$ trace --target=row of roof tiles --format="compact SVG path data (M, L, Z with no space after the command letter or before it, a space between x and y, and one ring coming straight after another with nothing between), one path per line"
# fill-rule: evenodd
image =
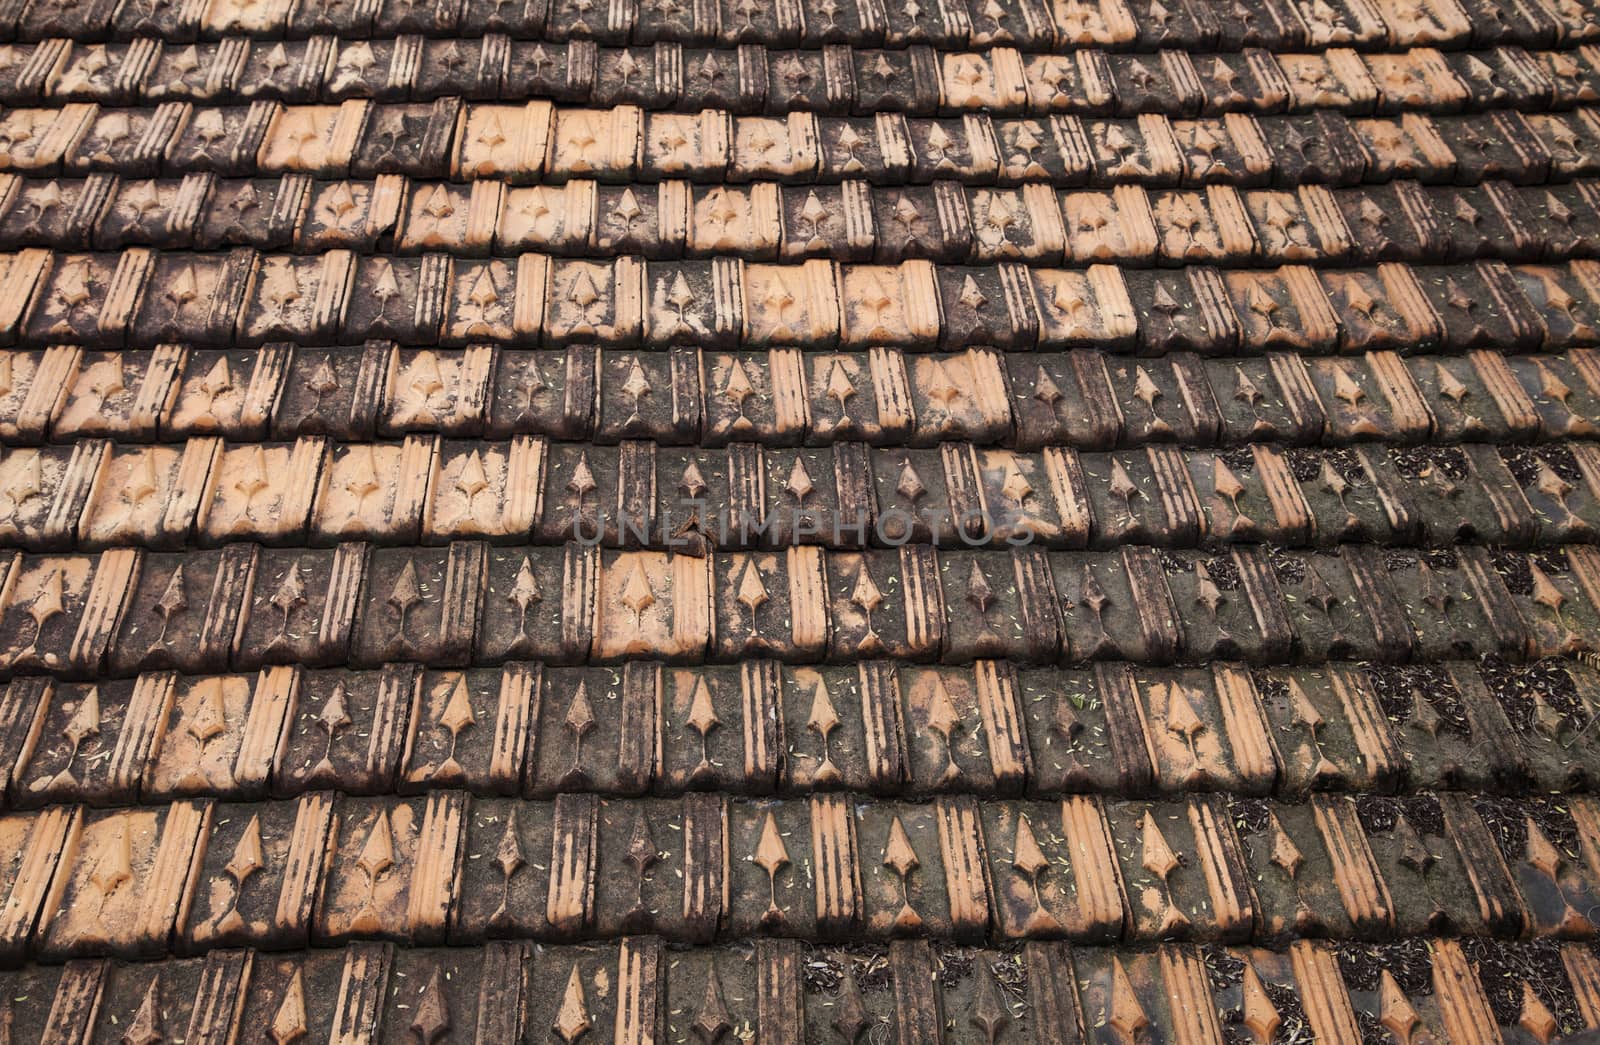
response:
M12 679L0 700L0 800L11 810L81 802L97 806L163 802L195 796L229 800L294 798L319 789L378 796L448 790L545 800L566 794L675 796L704 790L797 797L840 790L898 797L1096 794L1123 799L1209 792L1299 800L1324 791L1353 791L1361 807L1389 808L1371 796L1461 787L1486 794L1588 790L1600 785L1600 743L1591 727L1600 702L1596 671L1570 659L1515 666L1496 661L1390 666L1336 662L1303 668L1255 668L1227 661L1200 668L1145 668L1110 661L1083 668L1032 668L990 659L957 668L868 659L854 664L804 666L750 658L736 665L690 668L636 660L617 668L549 666L528 661L462 671L393 663L377 670L264 667L256 674L176 674L169 670L79 683L32 676ZM172 610L168 661L200 662L186 636L197 624ZM1567 808L1553 800L1558 832L1570 836Z
M230 177L300 173L334 179L396 174L419 178L552 183L587 177L617 183L682 179L704 183L763 181L810 184L861 178L880 184L925 184L944 179L973 184L1158 185L1268 177L1275 185L1348 184L1405 179L1470 185L1498 177L1525 185L1594 173L1591 107L1560 114L1499 110L1482 114L1350 118L1335 110L1256 118L1240 113L1189 121L1152 113L1122 120L1073 116L928 118L889 113L857 118L798 112L782 116L739 116L713 108L696 113L646 112L635 106L560 108L545 100L522 104L468 103L452 96L429 103L385 103L361 99L326 105L287 105L271 100L215 108L174 101L147 108L112 108L76 101L57 108L14 108L0 113L0 169L44 178L102 172L142 178L207 172ZM1217 152L1236 159L1237 176L1215 162Z
M876 187L852 179L835 186L696 186L676 180L652 185L607 185L580 178L558 186L517 186L487 179L466 184L415 182L395 174L359 181L316 182L305 174L249 180L194 173L181 179L139 180L95 173L84 179L32 179L0 174L0 247L115 250L133 247L218 249L239 246L310 253L333 249L409 254L440 252L464 257L531 252L568 257L638 254L651 261L732 255L746 262L831 260L888 263L921 258L942 263L1055 265L1112 262L1124 267L1212 264L1230 267L1292 263L1337 265L1363 262L1558 261L1600 253L1600 182L1589 179L1548 187L1491 181L1468 187L1427 186L1410 180L1362 188L1301 187L1297 192L1209 183L1202 189L1057 190L1040 184L988 189L941 181L929 186ZM1260 166L1214 154L1219 172L1248 176Z
M1318 796L1306 804L1214 797L1147 801L1070 797L1047 802L955 796L914 804L833 793L782 801L693 792L679 799L601 799L564 793L551 802L478 797L443 791L416 798L365 798L314 792L294 801L235 803L190 799L156 807L97 811L63 806L0 817L0 835L8 842L6 919L0 925L0 950L8 959L191 953L241 945L278 948L385 939L423 945L504 937L570 941L649 931L681 943L776 935L830 941L919 935L965 941L1067 938L1079 942L1190 940L1279 943L1307 934L1365 941L1443 933L1583 939L1595 936L1597 807L1595 800L1478 799L1452 792L1404 798Z
M1592 349L1557 355L1504 356L1488 348L1459 356L1399 356L1388 350L1347 357L1308 357L1272 351L1248 358L1201 358L1185 350L1147 359L1115 357L1082 348L1060 353L1006 353L978 349L956 354L749 352L615 352L585 346L547 352L477 347L460 350L403 349L373 341L360 350L272 345L256 350L213 350L167 344L153 351L87 352L73 347L0 352L0 436L13 445L103 437L125 444L216 435L240 442L326 436L355 443L416 433L501 437L538 435L610 445L629 439L717 448L738 442L785 446L859 443L929 447L955 440L1032 449L1063 444L1090 450L1175 442L1190 446L1239 446L1253 442L1338 446L1368 441L1525 442L1594 437L1600 417L1600 382ZM1467 466L1453 451L1437 463L1458 480ZM1581 478L1565 456L1552 465L1575 487ZM216 451L201 443L200 477ZM155 469L161 488L172 459ZM1420 464L1402 465L1411 478Z
M1045 663L1111 658L1150 664L1201 663L1224 656L1271 664L1342 657L1398 663L1490 654L1518 658L1595 651L1600 601L1600 558L1589 544L1530 554L1462 547L1439 554L1409 554L1353 545L1322 553L1238 546L1224 557L1127 545L1118 552L941 551L925 545L845 553L798 545L781 552L721 552L701 556L584 547L512 547L460 541L444 547L280 549L241 543L214 550L172 554L121 548L96 555L8 555L4 561L0 671L81 678L170 666L210 671L274 663L373 666L400 659L444 667L528 657L560 663L607 663L651 656L691 665L765 655L792 662L880 657L958 663L989 656Z
M631 440L618 447L546 442L542 437L483 442L414 434L401 443L330 443L320 436L294 443L234 444L199 436L182 445L112 446L99 441L12 450L0 460L0 544L40 549L207 546L242 539L327 546L347 539L399 544L485 538L503 542L558 543L577 537L612 547L734 549L816 544L834 547L912 543L1031 543L1050 548L1113 548L1130 542L1177 548L1263 542L1286 548L1354 541L1441 548L1462 540L1502 547L1551 546L1600 538L1600 445L1581 441L1536 449L1475 444L1419 450L1365 446L1349 451L1251 446L1230 452L1181 451L1164 444L1109 454L1055 448L1032 454L948 442L938 449L865 449L857 443L794 451L738 442L725 449L680 449Z
M77 962L0 974L19 1033L42 1032L48 1040L93 1040L90 1036L183 1035L184 1042L226 1042L240 1021L269 1029L277 1041L530 1041L648 1043L665 1040L719 1045L750 1034L775 1045L893 1040L912 1045L971 1039L1006 1045L1117 1044L1137 1039L1193 1045L1278 1042L1303 1033L1333 1045L1389 1040L1544 1044L1600 1026L1596 958L1584 944L1497 944L1469 938L1368 947L1301 942L1286 950L1170 944L1154 949L1107 949L1043 942L998 951L904 940L888 945L809 948L788 940L759 938L751 948L670 949L657 937L633 936L614 944L534 947L509 941L468 948L414 949L367 943L295 955L244 950L152 963Z
M726 257L682 262L573 260L532 253L501 259L364 256L342 249L307 255L265 254L246 248L206 255L134 248L120 253L72 254L33 249L0 256L0 343L42 349L57 362L40 406L53 407L78 363L77 345L101 349L144 348L170 343L243 348L286 342L310 346L392 339L408 346L593 346L606 349L745 351L799 349L808 366L836 351L895 355L918 373L939 364L928 354L973 345L1048 355L1072 348L1155 355L1192 351L1213 355L1301 352L1314 372L1360 365L1322 357L1366 353L1373 368L1399 369L1385 381L1394 389L1410 388L1399 353L1574 352L1580 367L1595 342L1600 263L1580 260L1569 265L1420 267L1391 263L1368 269L1316 269L1299 265L1247 270L1133 270L1099 263L1083 269L945 266L918 259L897 265L841 264L818 259L795 265L754 263ZM9 371L30 357L7 355Z
M1600 49L1528 50L1518 47L1443 52L1433 48L1368 54L1342 49L1274 54L1257 48L1234 54L1168 50L1154 56L1087 50L1066 54L1025 55L1011 48L942 53L926 46L889 50L834 45L819 51L768 51L757 46L686 49L678 43L602 48L591 42L555 43L518 42L498 34L470 40L430 40L417 35L374 41L323 36L271 44L241 36L182 46L144 38L125 44L78 44L66 38L0 48L0 71L14 78L0 87L3 104L231 102L271 99L293 103L369 98L385 101L426 101L455 95L478 101L538 99L603 106L634 104L649 109L727 109L740 114L816 111L835 114L901 112L925 115L970 111L1189 116L1237 111L1261 114L1327 108L1355 114L1495 108L1546 109L1595 101L1600 87Z
M87 5L58 0L13 0L0 15L0 39L129 39L147 35L178 42L236 34L262 38L301 38L319 33L382 37L415 34L470 37L491 33L551 41L596 40L610 44L670 42L814 48L831 44L968 47L1007 45L1042 51L1093 46L1121 49L1239 50L1243 48L1361 47L1573 44L1600 40L1600 12L1582 0L1546 0L1509 7L1484 0L1065 0L943 0L926 4L893 0L831 0L813 12L799 0L760 4L747 0L528 0L516 4L458 0L421 4L414 0L340 0L325 2L226 0L101 0Z

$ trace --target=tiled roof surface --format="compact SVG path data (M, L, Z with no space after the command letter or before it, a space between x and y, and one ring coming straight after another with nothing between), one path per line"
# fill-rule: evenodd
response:
M150 1045L538 1043L1136 1045L1540 1045L1600 1030L1600 124L1600 5L1571 0L0 0L0 1042Z

